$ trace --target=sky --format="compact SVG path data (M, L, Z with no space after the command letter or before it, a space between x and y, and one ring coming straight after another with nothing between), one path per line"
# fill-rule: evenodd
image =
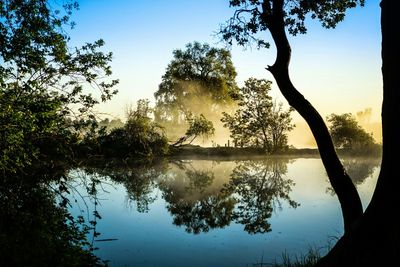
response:
M166 68L172 57L172 50L182 48L188 43L193 41L206 42L215 47L225 47L216 34L221 24L233 14L234 9L229 8L229 0L112 0L81 0L79 10L72 16L77 25L71 33L72 45L76 45L102 38L106 43L104 50L113 52L113 78L117 78L120 82L117 88L120 92L111 101L98 107L99 111L123 118L125 107L142 98L148 98L154 103L154 93L157 89ZM382 97L382 89L380 47L381 42L380 31L380 17L379 0L366 0L366 7L349 10L344 21L334 29L325 29L316 21L307 21L308 34L289 38L292 48L292 58L290 68L292 80L297 89L313 104L323 117L333 113L339 114L349 112L354 114L366 108L372 108L370 122L379 122ZM273 76L264 68L274 63L276 50L272 44L270 49L244 49L234 44L231 48L232 59L238 73L237 80L240 87L248 77L262 78L274 81ZM272 94L279 102L287 103L274 84ZM294 121L302 125L302 120L298 115L294 115ZM265 33L268 41L269 36Z

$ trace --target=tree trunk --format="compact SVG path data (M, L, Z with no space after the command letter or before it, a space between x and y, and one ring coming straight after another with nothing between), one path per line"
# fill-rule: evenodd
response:
M355 187L340 161L336 153L328 130L321 116L311 104L296 89L290 80L288 68L291 55L291 48L286 36L285 29L283 8L284 0L274 0L272 8L269 1L265 0L263 3L263 21L267 24L277 48L277 57L275 63L267 68L271 72L275 79L280 90L291 106L296 109L299 113L307 122L316 140L320 155L324 165L331 184L337 195L340 202L344 221L345 232L349 231L354 223L359 219L362 214L362 205L359 196Z
M395 128L398 124L400 112L400 92L397 66L400 61L400 56L397 38L400 34L397 15L400 8L400 1L390 0L381 0L382 58L383 95L382 116L383 146L381 169L372 199L364 214L354 228L343 236L329 253L316 266L399 266L400 242L399 222L396 215L399 201L398 192L400 179L397 168L398 163L397 154L400 150L400 139Z

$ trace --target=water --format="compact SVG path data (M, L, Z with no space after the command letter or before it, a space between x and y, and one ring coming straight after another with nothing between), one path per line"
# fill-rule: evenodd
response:
M242 161L222 160L217 161L205 160L185 160L166 162L153 166L125 168L85 168L71 172L71 186L77 190L73 195L78 201L73 207L73 214L81 214L93 220L92 214L95 209L102 218L97 220L96 231L102 233L96 237L91 236L95 246L99 248L96 252L101 258L109 260L110 266L251 266L258 262L280 262L283 251L292 256L306 253L310 246L321 250L322 254L342 233L343 225L339 203L331 189L320 158L272 158ZM343 161L356 184L365 208L370 200L379 170L379 159L348 158ZM87 188L96 190L95 198L87 198Z

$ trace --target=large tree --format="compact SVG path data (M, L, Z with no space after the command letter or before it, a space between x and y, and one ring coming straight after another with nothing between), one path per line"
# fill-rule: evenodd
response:
M400 140L395 129L400 111L398 103L400 96L399 84L397 77L397 65L400 59L400 55L396 39L400 30L397 26L397 14L400 7L400 1L381 0L382 60L383 90L382 121L383 139L383 151L381 169L378 179L377 185L370 203L364 212L356 189L336 154L327 128L321 116L316 110L295 87L290 80L289 69L289 64L291 56L291 48L287 38L286 31L293 35L306 32L305 21L306 17L320 20L323 26L329 28L335 27L337 23L344 19L346 10L364 4L364 0L313 1L299 0L295 1L275 0L231 0L230 5L236 8L234 15L221 30L222 37L230 43L236 39L241 46L255 40L259 44L266 44L265 39L256 39L263 36L260 32L269 31L277 48L277 57L275 63L267 68L273 75L281 91L291 106L295 108L307 122L316 140L322 160L333 188L337 194L341 205L344 219L345 233L328 255L320 261L319 266L392 266L393 262L398 262L398 255L400 251L400 235L398 225L392 215L397 206L398 200L395 196L399 184L396 155L400 149Z
M218 106L224 105L232 102L232 97L237 91L237 86L235 81L236 75L236 71L233 65L230 52L225 49L212 47L207 44L202 44L196 42L187 44L185 50L178 49L173 51L173 59L169 64L164 75L155 96L157 102L155 116L156 121L163 122L184 123L189 113L196 115L215 109ZM201 101L202 105L198 105Z
M284 111L281 104L276 103L269 94L271 87L271 82L261 79L251 78L245 81L245 85L241 88L238 97L238 108L234 114L230 115L224 111L222 120L224 126L229 128L230 132L235 144L242 147L254 146L263 148L266 152L271 153L277 152L287 147L287 132L291 130L294 126L291 122L290 114L292 110Z

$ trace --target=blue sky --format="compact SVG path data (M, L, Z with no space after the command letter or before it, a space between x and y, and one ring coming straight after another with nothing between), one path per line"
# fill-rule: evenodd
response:
M77 25L71 33L72 45L103 38L106 42L105 50L114 52L114 59L112 64L115 78L120 80L118 87L119 93L112 101L99 107L101 111L122 117L125 105L136 102L139 98L148 98L154 102L153 95L170 60L174 49L183 48L188 43L194 41L206 42L216 46L224 46L215 34L221 23L228 19L233 12L226 0L151 0L81 0L80 9L72 16ZM380 73L380 31L379 18L380 12L378 0L367 0L365 7L349 11L345 21L332 30L323 29L317 22L308 23L308 34L290 38L293 54L290 70L294 84L324 116L333 113L356 112L372 106L374 120L379 120L380 112L382 85ZM233 61L237 70L239 86L249 77L263 78L273 80L272 76L265 70L266 66L273 63L275 58L275 48L260 50L245 50L234 45L232 49ZM275 87L272 93L279 101L286 102Z

